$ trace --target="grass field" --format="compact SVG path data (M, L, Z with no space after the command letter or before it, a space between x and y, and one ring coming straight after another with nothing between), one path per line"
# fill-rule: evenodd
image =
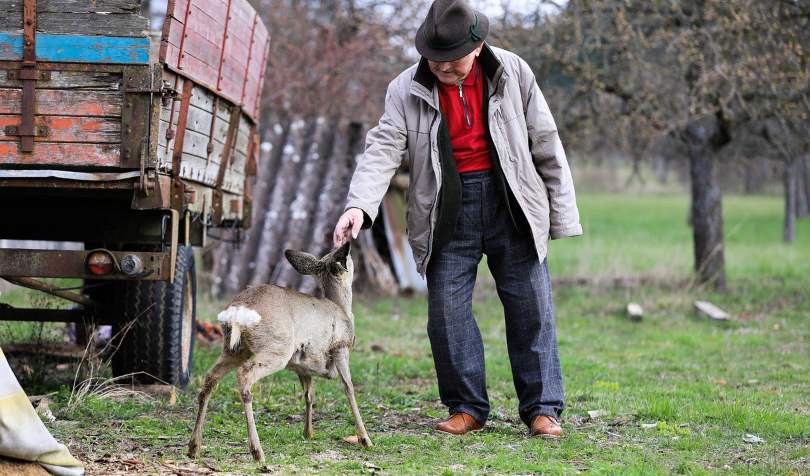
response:
M519 418L505 345L502 309L483 263L473 305L485 341L489 392L494 409L485 431L464 437L449 437L432 432L432 425L447 414L439 402L425 325L427 309L424 297L389 299L355 297L357 344L351 365L361 409L375 447L365 450L342 443L341 438L354 433L348 405L338 382L318 380L315 385L315 440L303 439L303 402L297 377L285 372L267 378L253 389L258 428L268 460L265 465L254 465L247 448L245 426L233 375L227 377L212 399L201 461L191 461L183 455L194 417L196 392L202 376L220 348L197 348L194 382L173 407L161 401L113 401L90 397L75 411L64 407L71 391L64 386L53 396L57 420L50 429L89 465L90 473L198 471L361 474L572 474L585 471L598 474L697 474L723 472L746 474L810 474L810 220L800 220L796 244L781 243L781 200L767 197L729 197L725 198L726 255L730 292L718 294L689 285L692 257L686 198L678 195L582 195L579 200L586 236L552 243L549 261L552 275L563 282L554 289L562 364L568 405L563 416L564 437L557 441L530 439ZM709 299L731 312L735 320L721 325L693 315L692 305L695 299ZM630 322L623 314L628 301L640 302L647 311L643 322ZM210 320L224 303L203 301L199 318ZM746 443L746 434L756 435L762 442ZM601 416L590 418L588 411L601 411Z

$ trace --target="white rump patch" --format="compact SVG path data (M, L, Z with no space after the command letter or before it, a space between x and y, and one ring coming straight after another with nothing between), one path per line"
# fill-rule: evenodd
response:
M256 325L261 319L260 314L249 308L241 306L231 306L218 314L218 319L220 323L233 325L234 324L244 327L250 327Z

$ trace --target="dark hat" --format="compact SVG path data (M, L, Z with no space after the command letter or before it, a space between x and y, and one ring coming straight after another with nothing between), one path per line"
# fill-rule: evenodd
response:
M435 0L431 6L424 21L417 31L415 42L416 49L421 55L429 60L440 62L452 61L467 55L480 45L487 36L489 25L488 18L480 12L473 9L463 0Z

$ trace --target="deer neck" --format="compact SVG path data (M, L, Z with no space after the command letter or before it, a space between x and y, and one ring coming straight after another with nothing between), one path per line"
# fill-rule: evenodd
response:
M346 286L333 280L325 280L322 284L325 298L329 299L345 312L348 317L353 321L352 306L352 291L350 286Z

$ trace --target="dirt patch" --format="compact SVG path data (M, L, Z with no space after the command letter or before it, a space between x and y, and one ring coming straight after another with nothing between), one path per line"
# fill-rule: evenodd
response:
M36 463L26 462L18 460L7 459L3 457L0 457L0 476L49 476L49 473L43 467Z
M379 419L376 427L374 428L374 432L387 433L393 433L411 435L420 435L432 432L434 427L438 421L438 419L419 414L418 412L402 412L387 410Z

